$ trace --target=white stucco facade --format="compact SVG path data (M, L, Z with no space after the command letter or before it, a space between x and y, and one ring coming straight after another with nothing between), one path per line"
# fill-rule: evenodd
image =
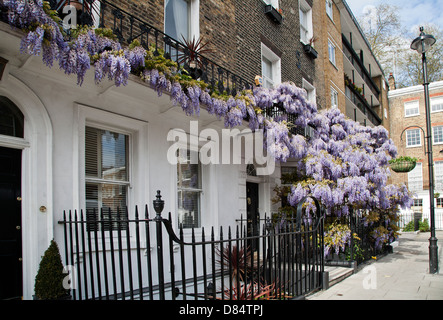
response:
M62 219L64 210L85 209L85 126L88 125L121 132L129 136L129 180L128 205L130 218L134 207L148 205L153 216L152 202L159 189L166 204L162 214L172 213L173 220L177 221L177 167L168 162L167 154L172 142L166 140L171 129L181 129L189 134L190 120L198 121L199 130L211 128L221 133L224 123L202 109L200 117L187 117L179 106L173 106L167 93L159 98L155 91L135 76L131 76L127 86L117 87L109 81L96 85L93 78L93 70L89 70L82 86L77 86L75 75L67 76L55 65L51 68L44 65L40 57L20 54L21 32L12 30L9 25L0 22L0 55L9 61L0 84L0 94L14 102L24 115L24 139L0 136L0 146L9 148L22 149L22 233L23 267L23 299L32 299L35 277L41 257L52 239L63 242L63 228L58 222ZM241 215L246 216L246 181L259 184L259 210L261 217L274 210L271 203L274 186L280 182L279 164L271 175L253 177L246 174L246 161L243 156L242 164L211 164L202 166L201 225L205 227L234 226Z

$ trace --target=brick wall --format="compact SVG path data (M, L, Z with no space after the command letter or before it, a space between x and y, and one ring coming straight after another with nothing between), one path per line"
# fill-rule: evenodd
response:
M424 138L425 135L421 131L421 146L417 147L406 147L406 131L402 136L401 142L401 134L404 129L410 126L420 126L426 133L426 125L425 106L423 86L418 86L414 89L400 96L391 96L400 91L391 91L389 100L390 108L390 118L395 120L390 122L390 135L398 149L398 156L409 156L418 158L422 163L423 175L423 182L425 189L427 189L429 180L428 171L428 159L424 147L426 142ZM405 117L404 103L413 100L419 100L419 116ZM408 173L398 173L392 172L391 183L400 183L408 181ZM443 124L443 112L435 112L431 114L431 126ZM443 161L443 154L439 152L443 149L443 145L433 145L433 161ZM443 95L443 82L438 89L430 90L431 98L439 95Z
M304 53L302 44L300 42L299 9L298 1L290 0L280 0L280 7L283 11L283 20L281 24L276 23L264 14L265 3L261 0L200 0L200 34L205 42L210 41L208 46L214 51L207 56L223 67L253 83L255 75L261 75L261 42L265 43L269 47L281 58L281 68L282 82L293 81L297 86L302 86L302 77L314 84L315 76L314 61ZM111 0L110 2L161 30L164 30L164 0L152 0L148 1L136 0L121 1ZM106 21L108 27L113 25L113 18L109 16ZM122 28L128 28L130 22L126 19ZM313 1L309 0L308 3L312 5Z
M376 85L380 90L379 100L380 102L380 106L374 108L374 110L382 120L382 126L384 126L389 131L390 117L388 95L388 93L389 87L385 80L384 76L379 76L377 77L372 79Z
M320 56L316 59L316 64L315 71L318 77L316 86L317 90L317 104L322 108L331 108L331 85L338 93L338 102L340 110L345 113L345 106L346 102L345 97L343 60L340 12L335 3L333 5L333 19L332 21L326 13L325 1L315 1L313 13L314 33L318 39L315 43L315 47ZM335 66L329 61L328 44L330 38L336 47L336 62Z
M280 8L283 12L283 20L281 24L276 23L264 14L265 4L262 0L234 0L236 8L235 13L236 37L236 56L235 69L244 77L248 79L253 79L257 75L261 75L261 42L267 46L277 55L281 57L281 70L282 82L291 81L300 87L302 84L302 78L304 78L313 84L314 78L314 61L304 53L302 44L300 42L299 9L298 1L284 0L280 1Z

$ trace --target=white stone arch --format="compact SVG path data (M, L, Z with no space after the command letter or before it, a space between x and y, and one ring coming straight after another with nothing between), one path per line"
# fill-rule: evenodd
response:
M48 113L44 105L35 92L19 79L10 74L5 81L0 82L0 95L7 97L21 110L24 116L24 139L0 135L0 146L18 149L22 149L22 180L21 184L22 190L22 245L23 267L23 299L32 299L34 280L42 256L53 237L53 223L52 162L52 124Z

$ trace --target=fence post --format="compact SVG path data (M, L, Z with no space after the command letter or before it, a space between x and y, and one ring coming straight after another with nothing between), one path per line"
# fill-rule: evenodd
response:
M156 223L157 246L158 270L159 288L160 300L165 300L164 283L163 256L162 233L162 220L161 213L164 207L164 202L161 198L161 191L158 189L156 198L153 202L154 209L156 213L156 217L154 219Z

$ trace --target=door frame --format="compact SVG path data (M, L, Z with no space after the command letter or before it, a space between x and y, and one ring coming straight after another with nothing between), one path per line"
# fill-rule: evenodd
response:
M0 83L0 94L11 100L22 112L24 116L24 139L4 135L0 135L0 146L22 150L22 170L21 175L22 203L22 249L23 299L31 299L34 292L35 277L43 254L54 237L53 218L53 205L52 144L52 126L48 111L36 93L27 85L8 71Z

